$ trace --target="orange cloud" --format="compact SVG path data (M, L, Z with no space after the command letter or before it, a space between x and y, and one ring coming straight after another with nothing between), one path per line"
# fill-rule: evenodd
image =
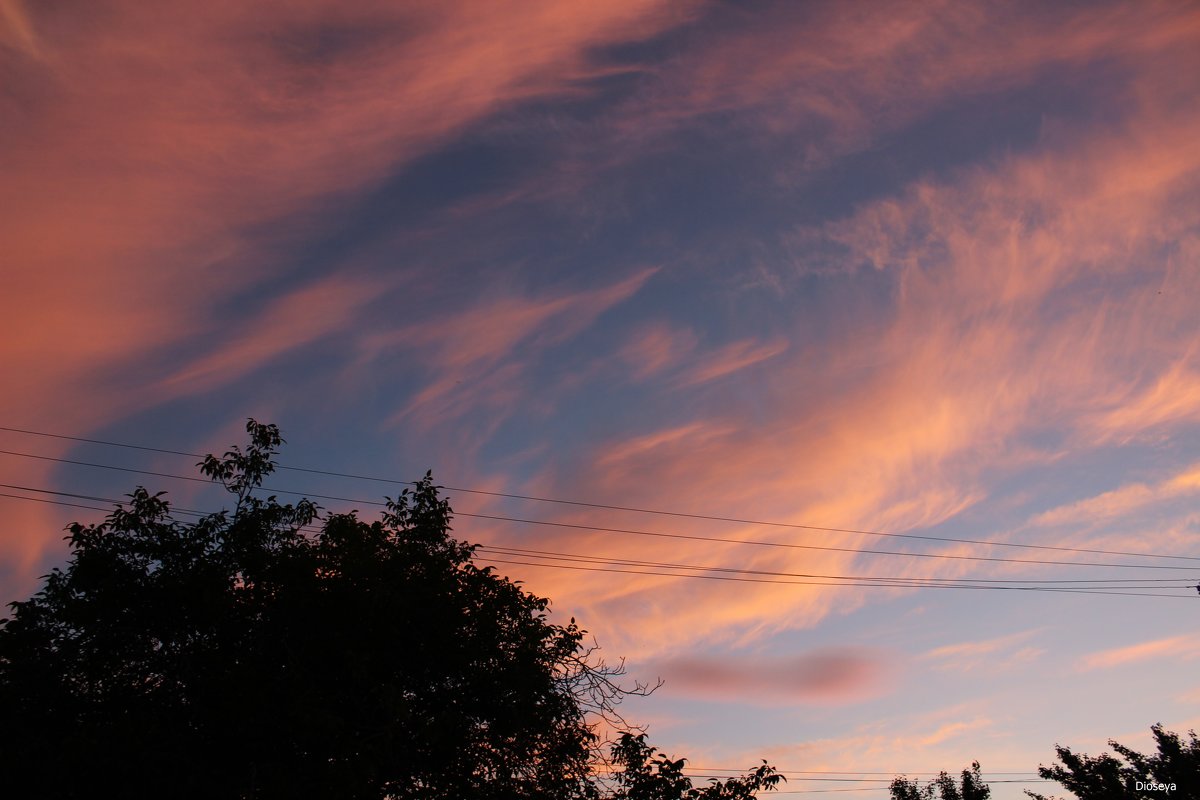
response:
M594 48L652 36L689 18L691 5L651 0L618 0L597 5L566 5L556 2L448 2L420 7L373 0L354 2L173 3L170 8L127 0L58 4L0 0L0 67L6 82L0 97L0 195L4 288L0 295L0 370L20 379L21 390L5 393L0 411L9 424L82 433L188 391L245 376L278 356L325 337L355 330L356 312L372 299L365 285L340 263L327 264L329 278L297 280L263 230L283 239L320 228L345 199L364 192L509 104L574 91L595 74ZM58 528L27 509L2 534L4 566L22 573L48 548L60 546ZM255 309L231 337L222 311L252 295Z
M1094 424L1100 436L1110 439L1128 439L1153 433L1172 423L1200 421L1200 370L1196 367L1200 360L1189 354L1188 358L1178 362L1140 386L1132 387L1124 396L1114 399L1114 409L1097 414Z
M1066 525L1098 521L1127 515L1146 506L1200 490L1200 464L1195 464L1173 476L1153 485L1134 483L1082 500L1041 513L1031 520L1032 525Z
M990 762L984 769L1017 769L1029 755L1006 741L996 718L987 712L982 703L971 702L888 718L881 718L856 727L844 736L806 740L773 746L760 752L745 752L741 758L764 757L772 764L808 770L844 771L849 775L861 775L864 769L881 771L879 790L885 790L893 775L924 772L928 775L959 765L966 768L982 749L1001 760Z
M1069 37L1063 57L1042 33L1020 43L1017 73L1062 58L1083 63L1110 53L1126 67L1130 106L1112 126L1050 130L1038 147L936 179L919 179L900 193L862 204L844 219L802 232L838 252L813 263L823 280L855 281L876 274L891 291L856 327L823 339L802 320L784 335L795 346L772 357L770 371L755 383L753 414L733 399L665 401L661 419L647 413L622 440L601 442L532 482L529 492L701 513L902 532L943 522L986 498L988 478L1059 457L1063 449L1030 446L1046 430L1062 431L1069 448L1081 452L1139 432L1170 430L1194 420L1190 390L1200 332L1193 299L1200 296L1200 273L1191 266L1200 238L1192 209L1200 195L1200 118L1193 104L1166 102L1178 89L1156 79L1169 71L1194 89L1199 69L1194 10L1142 19L1143 29L1124 39L1119 28L1132 12L1117 9ZM623 577L528 568L547 593L582 615L609 620L604 640L624 652L647 655L698 642L749 642L774 631L805 626L894 593L890 590L724 585L659 576ZM910 575L930 572L922 562L684 542L664 543L584 534L557 538L561 548L644 553L647 559L792 571ZM863 537L606 514L604 524L743 538L808 541L850 548L864 545ZM985 47L974 73L981 84L1003 60ZM954 575L980 568L963 563L937 565L937 574ZM928 22L910 50L942 30ZM956 58L970 58L971 36L953 49ZM585 524L596 517L574 512L557 518ZM976 554L979 549L961 546L939 552ZM720 108L709 96L697 108ZM799 58L818 57L794 44ZM1181 483L1163 492L1191 491Z
M1081 669L1087 670L1112 668L1131 663L1150 660L1178 659L1191 660L1200 657L1200 638L1193 635L1183 635L1144 642L1134 645L1103 651L1086 656L1081 663Z
M5 413L30 423L52 419L79 431L120 414L134 387L92 392L84 420L70 397L87 374L101 375L198 340L209 332L216 306L256 287L278 285L287 267L249 231L291 219L320 220L329 201L365 189L507 104L562 92L592 74L591 53L596 46L651 36L688 18L690 6L651 0L630 0L578 7L552 2L444 3L418 8L366 0L358 3L189 3L162 8L123 0L77 5L70 9L4 0L0 58L7 77L0 112L9 123L0 130L0 203L6 210L0 229L5 246L6 290L0 300L4 370L27 376L29 392L5 400ZM193 371L249 357L246 345L234 345L230 355L203 354Z
M0 43L24 51L25 55L34 56L38 55L38 45L28 15L23 6L21 0L0 0Z

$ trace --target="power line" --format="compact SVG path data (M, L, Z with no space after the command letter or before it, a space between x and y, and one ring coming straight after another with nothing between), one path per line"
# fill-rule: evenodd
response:
M655 562L491 545L477 543L481 549L503 555L633 566L781 577L810 578L844 581L887 581L899 586L921 587L926 584L1121 584L1111 588L1168 588L1191 589L1195 587L1190 583L1180 586L1126 586L1123 584L1156 583L1178 583L1192 580L1183 578L1134 578L1126 579L1104 578L1080 579L997 579L945 578L925 576L851 576L784 572L666 562ZM128 501L19 485L0 483L0 487L4 488L126 505ZM100 511L111 509L4 493L0 496ZM202 517L207 513L171 505L171 510ZM298 529L313 532L317 530L309 525ZM1092 587L1066 587L1071 588L1096 588Z
M788 782L832 782L855 783L878 783L882 780L878 777L874 778L830 778L808 777L789 777ZM740 777L743 773L732 774L728 773L711 774L703 772L686 772L688 768L684 767L686 776L695 779L724 779L732 777Z
M886 790L890 788L890 783L864 787L842 788L816 789L792 790L774 790L770 794L799 794L822 793L855 792Z
M106 512L111 510L94 506L88 506L80 504L41 498L36 498L6 493L0 493L0 497L12 498L34 502L64 506Z
M46 494L111 503L118 506L129 505L131 501L32 487L4 483L0 483L0 488L5 488L23 491ZM0 493L0 496L73 507L111 513L112 509L93 506L88 506L67 502L48 500L4 493ZM204 512L171 504L169 509L173 512L177 512L199 517L211 516L214 512ZM311 526L300 526L297 530L319 533L319 529Z
M943 771L926 771L886 770L874 771L852 770L802 770L776 769L775 771L786 776L797 775L860 775L911 776L939 776ZM715 773L732 773L740 775L748 771L735 768L719 768L704 766L684 766L689 769ZM1035 770L1009 771L985 770L982 774L1011 776L1015 775L1028 776L1037 774Z
M838 778L796 777L788 777L788 782L833 782L856 783L870 783L877 784L881 783L882 778ZM696 779L726 779L732 777L740 777L745 773L734 771L734 773L709 774L705 773L685 773L686 777ZM1054 782L1047 779L1035 778L1028 779L1007 779L985 780L981 782L988 784L999 783L1018 783L1025 784ZM879 787L856 787L847 791L865 790ZM897 773L896 777L908 777L915 773ZM780 771L775 770L779 774L784 774Z
M638 530L456 511L456 516L562 528L698 541L715 542L739 545L917 558L943 559L988 562L1135 569L1196 569L1188 566L1122 564L1106 562L1059 561L1040 559L1025 559L931 553L921 553L776 542ZM209 479L120 466L53 457L0 449L1 454L59 463L210 484ZM382 507L387 505L383 502L262 486L259 491ZM1159 558L1195 559L1183 556L1153 556Z
M1200 561L1200 557L1148 553L996 541L914 534L891 533L865 529L845 528L711 515L518 494L443 485L439 488L457 492L513 499L636 513L760 526L884 537L1044 550L1148 558L1164 558ZM1 431L165 454L204 458L199 454L177 450L65 435L12 427L0 426ZM398 485L416 485L417 482L311 468L277 465L277 469L289 471Z
M845 788L815 789L785 790L774 790L768 795L758 795L763 798L778 795L788 795L822 793L885 791L890 789L891 783L867 787ZM1040 780L1014 781L1018 783L1026 784L1033 783L1048 783L1052 781ZM1011 781L982 781L986 784L1008 783ZM882 798L887 795L877 795Z
M562 564L552 564L490 558L489 562L558 569L697 579L791 585L820 585L849 587L904 588L901 584L891 583L845 582L826 582L802 580L780 580L761 578L672 573L639 570L631 570L603 567L575 566ZM1110 591L1087 589L1039 587L991 586L957 586L930 584L920 588L975 589L1018 591L1032 591L1127 596L1165 597L1178 599L1195 600L1193 597L1158 593Z
M1178 579L1010 580L894 577L886 576L848 576L779 572L663 562L653 562L590 556L578 554L499 547L481 544L481 549L508 555L601 564L751 575L811 579L807 580L771 580L739 578L746 582L886 588L943 588L1046 591L1173 597L1178 595L1148 594L1126 591L1093 591L1097 589L1162 589L1167 588L1192 589L1191 585L1174 587L1126 585L1111 587L1080 586L1058 587L996 586L990 584L1051 583L1099 583L1164 582ZM0 483L0 487L123 504L127 503L107 498ZM109 510L93 506L0 493L2 497L102 511ZM533 566L573 568L559 564L513 561L485 556L485 560L495 563L522 564ZM640 571L631 573L675 577L720 579L717 576ZM201 511L173 507L173 510L205 517ZM594 569L598 571L629 572L625 570ZM740 580L732 577L725 580Z
M664 562L652 562L582 554L527 549L479 544L480 548L505 555L521 557L556 558L633 566L643 566L762 575L778 577L822 578L840 580L884 580L917 584L932 582L953 583L1007 584L1022 583L1051 584L1100 583L1175 583L1191 581L1191 578L1077 579L986 579L926 577L890 577L866 575L830 575L782 572ZM1136 587L1141 588L1179 588L1194 589L1194 583L1181 586L1167 587Z

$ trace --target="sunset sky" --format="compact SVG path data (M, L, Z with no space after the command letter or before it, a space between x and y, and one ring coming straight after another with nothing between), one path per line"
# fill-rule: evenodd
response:
M711 2L530 0L185 2L0 0L0 427L201 453L244 441L247 416L281 425L284 464L403 481L431 471L453 502L460 539L556 556L480 551L500 568L592 631L610 662L625 657L630 679L666 682L655 695L623 706L655 744L709 774L770 761L792 777L784 790L883 799L892 774L960 770L978 759L990 780L1021 780L1053 759L1055 742L1096 754L1109 738L1145 748L1153 722L1181 732L1200 726L1200 573L1200 9L1191 2ZM103 517L61 492L113 498L142 483L188 508L216 508L224 499L200 484L49 459L196 476L193 458L0 430L0 602L24 598L65 554L62 526ZM321 504L371 515L396 484L282 471L271 488L354 499ZM1007 590L897 586L894 578L940 578ZM995 783L993 798L1009 800L1058 785ZM1106 594L1012 590L1067 579ZM857 578L852 581L724 572L715 569ZM465 489L597 504L573 505L482 494ZM1076 548L1035 550L945 539Z

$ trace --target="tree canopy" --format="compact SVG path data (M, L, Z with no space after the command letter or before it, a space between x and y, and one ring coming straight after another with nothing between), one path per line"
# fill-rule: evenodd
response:
M890 787L892 800L966 800L988 800L990 796L990 788L982 781L979 762L973 762L970 770L962 770L959 783L947 772L941 772L938 777L922 786L918 781L901 776L894 779Z
M627 691L614 682L622 670L591 659L580 626L548 621L549 601L471 561L475 547L450 537L452 511L428 475L388 504L380 520L368 523L351 514L326 514L306 499L290 505L256 494L283 440L276 426L249 421L250 446L203 459L201 471L233 494L235 508L181 523L164 497L139 487L100 524L69 526L69 563L45 576L42 588L0 622L0 729L9 733L0 754L0 782L15 795L57 798L116 797L527 799L595 798L607 793L595 772L600 745L591 715L608 713ZM778 779L768 768L694 792L672 762L649 769L654 750L632 733L615 743L612 758L621 767L614 796L631 800L749 797L749 786L771 788Z
M1117 755L1106 753L1094 757L1075 753L1067 747L1055 746L1060 764L1038 767L1041 777L1058 782L1080 800L1147 800L1166 797L1200 797L1200 741L1194 731L1190 731L1186 739L1155 724L1152 729L1157 751L1148 756L1110 739L1109 744ZM1052 800L1043 795L1027 791L1032 800Z
M644 733L623 732L612 748L612 761L621 769L616 775L616 790L611 794L612 800L752 800L758 790L775 790L779 782L787 780L765 761L762 765L745 776L723 780L711 779L707 786L694 787L691 780L683 772L687 759L671 759L648 744Z

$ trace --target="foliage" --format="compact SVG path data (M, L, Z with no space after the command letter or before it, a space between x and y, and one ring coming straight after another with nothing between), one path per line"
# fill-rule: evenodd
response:
M1190 731L1186 741L1176 734L1162 729L1162 725L1153 725L1152 730L1158 752L1147 756L1111 740L1109 744L1118 755L1102 754L1096 757L1074 753L1067 747L1055 746L1060 764L1038 767L1041 777L1058 782L1080 800L1109 800L1162 798L1167 796L1182 797L1200 797L1200 741L1194 731ZM1049 800L1045 796L1028 791L1028 795L1035 800ZM1152 788L1171 784L1175 786L1168 795L1162 788Z
M613 762L623 769L616 775L617 790L611 795L614 800L752 800L756 791L776 789L778 782L786 780L764 761L762 765L746 776L722 780L712 779L706 787L693 787L691 780L682 773L687 759L671 760L646 743L646 735L624 732L612 748Z
M309 501L288 504L255 495L283 441L276 427L249 421L250 448L208 457L198 466L235 496L235 508L186 523L176 520L166 499L139 488L100 525L71 525L69 563L46 576L42 589L0 624L0 729L11 732L0 755L0 780L12 797L399 798L581 798L595 796L590 763L598 742L585 718L587 710L610 711L623 692L613 679L621 671L587 661L583 629L547 622L547 601L471 562L473 547L450 537L451 508L438 495L430 475L389 503L381 520L367 524L352 513L325 515Z
M922 787L917 781L901 777L895 778L890 787L892 800L933 800L936 796L940 800L987 800L990 796L990 789L982 780L979 762L973 762L970 770L962 770L960 782L956 783L953 777L942 771L937 778Z

